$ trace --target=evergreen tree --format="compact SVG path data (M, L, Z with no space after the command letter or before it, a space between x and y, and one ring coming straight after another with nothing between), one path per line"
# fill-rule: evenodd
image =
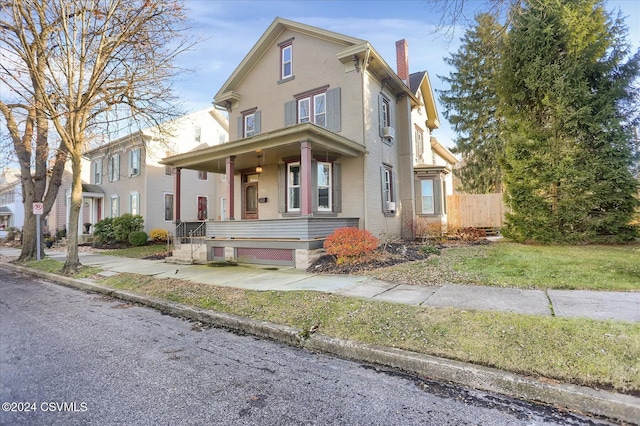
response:
M630 172L631 161L632 123L626 117L637 116L631 109L637 108L632 82L639 76L640 52L627 61L626 29L620 19L612 20L600 0L526 0L514 16L504 49L498 89L507 130L504 168L505 198L512 212L507 216L506 235L520 241L565 242L624 241L635 237L638 230L629 225L638 202L636 198L638 184Z
M500 192L502 188L502 173L499 161L504 154L504 143L500 131L502 121L497 114L498 98L495 84L497 68L500 62L500 53L503 35L503 28L490 13L476 16L476 25L465 33L460 49L444 60L455 69L448 77L439 77L450 85L450 90L440 91L440 98L446 109L444 114L458 134L453 152L462 155L463 165L456 172L461 181L462 191L470 193L487 193Z

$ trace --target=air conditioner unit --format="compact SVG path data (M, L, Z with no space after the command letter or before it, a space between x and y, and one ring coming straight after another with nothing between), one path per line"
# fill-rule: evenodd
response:
M387 201L386 204L386 210L389 211L394 211L395 213L396 208L396 204L395 202L391 202Z
M138 174L138 169L136 168L130 168L129 171L129 176L139 175Z
M390 126L387 126L382 129L383 138L389 139L393 139L395 136L395 132L394 128Z

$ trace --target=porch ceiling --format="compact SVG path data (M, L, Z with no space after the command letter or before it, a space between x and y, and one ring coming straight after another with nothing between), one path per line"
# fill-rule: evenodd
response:
M356 157L366 152L365 146L361 144L310 123L304 123L257 135L249 138L241 139L186 153L164 158L160 163L175 167L219 173L225 173L225 159L230 156L235 156L235 169L239 170L257 166L259 155L261 164L273 164L283 157L300 155L300 142L307 141L311 143L312 151L318 152L331 156L343 156Z

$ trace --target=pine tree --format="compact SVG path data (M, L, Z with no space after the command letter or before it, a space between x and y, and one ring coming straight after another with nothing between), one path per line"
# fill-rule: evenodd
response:
M504 170L505 198L510 208L505 235L520 240L576 242L623 241L635 238L638 230L629 225L638 202L636 198L638 184L630 172L631 161L632 125L626 118L635 95L632 84L639 74L640 52L626 61L628 49L625 39L626 31L620 19L612 20L600 0L527 0L514 16L503 54L498 89L507 130Z
M497 114L498 99L495 83L497 68L500 62L500 53L503 35L503 28L491 14L476 15L476 25L465 33L460 49L444 61L455 69L448 77L439 77L450 85L450 90L440 91L440 99L446 108L444 115L454 127L458 135L452 152L463 155L463 166L456 171L462 185L461 191L472 193L487 193L500 192L502 188L502 172L499 162L504 153L504 143L500 132L501 120Z

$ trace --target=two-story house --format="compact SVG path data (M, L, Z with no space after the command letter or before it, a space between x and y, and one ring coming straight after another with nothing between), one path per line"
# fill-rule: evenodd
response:
M22 195L22 188L20 178L20 170L13 168L3 168L0 174L0 238L6 237L6 229L14 227L21 229L24 223L24 211Z
M407 46L405 41L397 42L398 72L394 71L367 41L277 17L214 97L215 104L228 110L232 141L211 147L166 158L161 162L178 170L199 170L223 175L218 201L224 214L220 219L207 221L207 247L209 260L234 259L247 262L282 264L305 268L322 245L325 238L338 227L353 226L368 230L376 236L395 235L411 238L416 217L424 217L431 221L446 222L445 194L450 191L451 184L445 184L456 158L430 135L439 125L435 102L426 71L409 75ZM188 188L179 171L176 175L176 197L186 197L181 193Z
M228 122L224 114L212 107L182 116L166 126L160 134L157 128L149 128L129 134L85 153L90 165L90 184L83 185L83 203L82 220L91 223L95 223L106 217L117 217L125 213L143 215L145 232L155 229L174 230L174 175L176 171L172 166L158 163L164 157L185 152L198 148L214 146L228 141ZM215 218L213 208L216 191L216 175L203 170L190 170L182 175L190 183L183 188L180 206L184 220L199 221Z

